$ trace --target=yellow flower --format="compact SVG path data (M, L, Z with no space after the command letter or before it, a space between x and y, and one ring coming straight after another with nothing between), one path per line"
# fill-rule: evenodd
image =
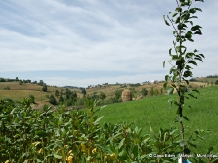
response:
M85 145L82 143L81 144L82 152L86 153L87 150Z
M115 159L115 153L113 153L109 155L109 158L113 160Z
M93 155L95 152L96 154L97 148L94 148L92 151Z
M71 155L70 156L69 155L67 159L68 163L72 163L73 156Z
M38 152L38 153L42 153L43 151L42 147Z
M5 163L9 163L9 160L6 160Z
M110 157L114 157L115 155L113 152L110 156Z

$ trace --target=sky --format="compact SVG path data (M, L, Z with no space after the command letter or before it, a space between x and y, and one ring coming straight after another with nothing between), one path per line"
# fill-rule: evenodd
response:
M163 80L165 75L169 73L170 64L167 61L170 61L169 48L173 48L173 28L165 25L163 20L163 16L175 10L177 0L89 0L24 0L20 1L16 0L0 0L0 77L9 78L29 79L33 81L37 81L42 80L49 85L86 87L92 85L107 83L111 84L116 83L139 83L152 80ZM193 2L193 7L199 7L204 11L197 13L198 19L193 20L194 24L197 24L203 27L202 31L203 35L194 35L195 43L185 43L189 51L196 49L206 57L203 63L199 63L193 70L194 77L198 77L217 74L218 66L217 62L218 42L218 1L212 0L205 0L205 3L197 2ZM166 67L164 69L162 62L166 60Z

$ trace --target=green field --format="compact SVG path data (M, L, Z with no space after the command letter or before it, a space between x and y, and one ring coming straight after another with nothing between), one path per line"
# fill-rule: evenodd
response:
M156 133L161 128L168 128L171 126L175 126L179 129L179 123L173 122L176 116L176 109L175 107L171 109L169 107L168 99L177 97L175 95L171 96L161 95L163 96L151 97L147 98L137 101L133 101L121 103L113 104L109 105L101 110L98 114L100 116L104 116L101 123L106 122L114 123L121 122L133 122L137 126L143 128L143 133L150 133L150 125ZM218 99L217 101L218 93L218 86L213 86L205 88L199 88L200 94L197 99L193 99L186 100L186 106L191 105L193 108L186 107L184 110L184 115L188 117L189 121L184 120L185 132L188 136L189 134L196 129L201 129L208 130L211 132L202 134L205 139L198 142L198 147L197 151L202 153L206 153L208 148L212 145L217 153L218 151L218 131L218 120L217 122L218 114Z

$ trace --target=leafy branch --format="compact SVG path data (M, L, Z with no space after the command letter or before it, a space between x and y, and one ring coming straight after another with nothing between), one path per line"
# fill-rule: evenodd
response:
M183 43L187 41L194 42L193 35L202 35L201 29L202 27L198 25L194 25L192 19L197 18L194 14L198 11L203 11L199 8L191 8L192 3L193 5L193 0L176 0L177 6L174 13L171 16L171 11L167 17L163 16L166 26L172 26L174 30L173 34L175 38L175 41L173 41L173 48L174 52L172 52L172 48L169 49L169 54L171 58L169 62L172 67L170 68L169 75L166 75L165 78L164 88L167 89L167 94L170 95L174 93L174 89L178 95L178 100L173 99L169 100L170 104L174 104L177 108L177 114L179 115L176 120L180 123L181 129L181 136L182 138L180 143L183 149L183 154L188 154L189 149L187 147L187 143L185 139L185 131L183 123L183 119L189 119L183 115L183 111L185 104L185 99L189 99L189 97L198 98L192 93L195 92L199 93L199 91L195 89L188 89L189 82L188 78L193 76L192 70L192 66L197 66L197 61L203 62L204 56L203 54L198 54L198 49L191 52L187 52L187 47ZM194 0L197 1L203 2L203 0ZM190 26L192 27L187 27ZM165 61L164 64L165 66Z

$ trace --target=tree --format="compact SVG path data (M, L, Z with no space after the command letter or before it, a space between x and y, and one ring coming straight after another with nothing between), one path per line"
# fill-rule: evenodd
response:
M21 80L19 80L19 85L22 85L23 81Z
M59 96L59 91L57 89L55 92L55 96Z
M122 90L119 89L115 91L115 97L117 100L121 98Z
M215 85L218 85L218 80L216 80Z
M60 95L59 102L60 103L64 104L62 103L64 103L64 99L62 95Z
M66 92L65 93L66 99L69 99L71 94L71 91L67 88L66 87Z
M142 88L141 92L144 97L146 97L148 94L148 90L146 88Z
M84 88L82 88L82 93L85 97L86 93L86 89Z
M104 100L106 97L105 93L102 92L101 91L99 96L101 100Z
M46 83L44 83L42 89L42 91L47 92L47 87Z
M40 80L38 84L42 86L43 86L44 83L43 80Z
M17 76L15 80L18 81L19 81L19 78Z
M154 95L157 96L159 95L159 91L156 87L154 90Z
M49 98L49 102L54 105L57 105L57 102L54 96L55 95L51 95Z
M71 92L70 99L71 99L73 104L75 104L77 100L77 95L76 91L72 91L74 92Z
M181 139L183 151L181 152L184 154L189 154L190 151L187 146L189 142L184 138L185 132L183 123L183 119L189 120L187 117L183 115L183 111L185 104L185 99L189 99L189 97L197 97L192 93L195 92L199 93L197 89L187 90L189 83L188 77L189 78L193 77L192 69L193 66L197 66L197 61L202 61L203 63L204 56L203 54L199 54L197 49L188 52L188 48L183 43L187 41L194 42L192 36L197 34L198 35L202 35L201 29L202 27L198 25L194 25L192 20L199 17L193 15L199 11L203 11L199 8L191 8L192 3L193 5L193 0L179 0L181 1L176 0L177 4L175 11L171 16L167 15L167 20L164 14L163 18L167 26L172 26L175 39L173 42L173 48L169 48L170 62L171 66L169 74L165 76L165 82L163 86L167 90L167 94L170 95L174 93L174 90L176 90L178 99L177 100L173 99L168 100L171 107L174 103L177 108L177 120L180 124L181 130ZM197 1L203 2L203 0L194 0ZM165 60L162 65L165 66ZM184 158L182 158L182 162L184 162ZM171 12L168 13L171 14Z
M160 89L160 94L163 95L163 88Z
M154 89L155 88L151 87L150 92L150 96L154 96Z
M29 98L34 105L35 103L35 99L34 95L29 95Z

